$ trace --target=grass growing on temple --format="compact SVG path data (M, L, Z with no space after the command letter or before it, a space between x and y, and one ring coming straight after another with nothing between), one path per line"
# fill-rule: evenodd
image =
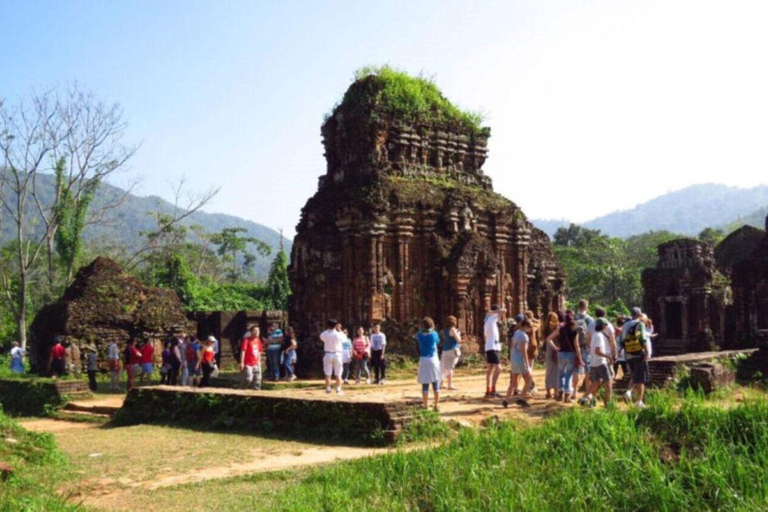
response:
M218 494L220 510L232 510L247 506L278 510L629 510L756 510L768 507L768 417L768 404L764 399L752 400L726 410L690 396L681 403L661 394L647 410L624 412L617 409L569 412L535 427L520 428L509 422L496 423L484 431L464 430L455 440L440 447L421 449L329 466L294 474L287 486L284 475L275 475L275 492L263 491L272 487L263 475L207 484ZM262 490L252 494L255 486Z
M363 67L355 72L355 82L345 94L341 102L334 109L334 114L339 108L361 114L381 115L387 118L396 118L409 122L420 123L459 124L472 133L479 133L483 131L481 125L483 118L481 114L462 110L445 98L432 79L422 75L412 76L405 72L387 65Z

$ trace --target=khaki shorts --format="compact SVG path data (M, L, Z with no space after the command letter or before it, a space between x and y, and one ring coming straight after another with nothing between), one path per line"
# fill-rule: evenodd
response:
M341 353L325 353L323 360L323 368L325 377L330 377L334 375L338 377L341 377L343 367Z
M255 366L245 366L242 372L242 380L241 384L242 388L246 389L251 388L249 389L260 390L262 378L262 374L260 364Z

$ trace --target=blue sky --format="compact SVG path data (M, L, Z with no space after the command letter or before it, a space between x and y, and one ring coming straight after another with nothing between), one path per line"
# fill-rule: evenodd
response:
M521 205L529 217L585 220L693 183L714 181L743 187L766 182L768 126L768 78L765 63L767 8L763 2L670 1L453 2L187 1L0 1L0 96L12 102L35 87L63 87L75 80L104 99L121 103L130 126L125 140L142 146L116 184L143 177L140 193L172 198L172 184L185 175L190 190L221 186L221 192L207 210L234 214L293 234L300 210L326 169L319 134L323 116L341 98L356 68L386 62L414 73L423 71L433 76L448 98L463 107L486 112L492 135L487 170L497 190ZM621 194L622 183L638 182L633 194Z

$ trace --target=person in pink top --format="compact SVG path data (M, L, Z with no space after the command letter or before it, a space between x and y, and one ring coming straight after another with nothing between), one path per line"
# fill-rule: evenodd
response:
M360 384L361 380L361 374L365 372L366 378L366 384L370 384L370 372L368 368L368 360L370 356L370 339L365 334L364 327L359 327L352 344L353 356L353 360L355 360L357 365L356 384Z

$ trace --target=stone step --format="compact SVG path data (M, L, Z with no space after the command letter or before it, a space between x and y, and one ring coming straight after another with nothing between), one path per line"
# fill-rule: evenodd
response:
M62 410L73 413L80 413L112 417L120 408L119 406L97 405L91 405L86 403L68 402Z
M60 420L97 420L106 422L112 419L112 415L110 414L86 412L85 411L67 410L63 409L57 413L55 417Z

